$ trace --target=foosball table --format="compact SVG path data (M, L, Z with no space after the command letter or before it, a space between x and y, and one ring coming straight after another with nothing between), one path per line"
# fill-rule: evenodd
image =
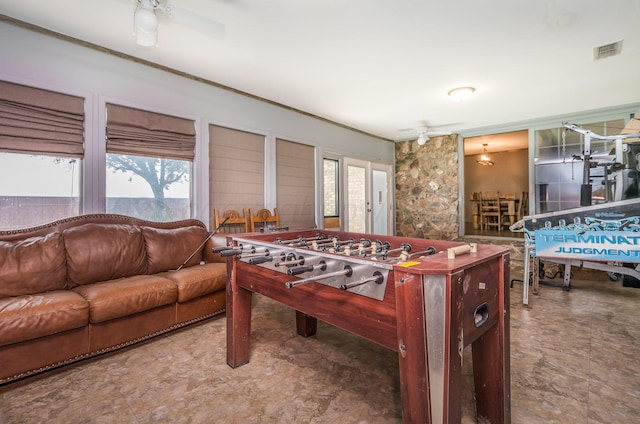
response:
M305 338L316 334L318 319L341 328L398 352L403 421L407 423L459 423L461 419L462 366L465 347L471 344L477 416L480 423L510 423L509 348L509 252L500 246L466 244L457 242L387 236L380 240L369 234L309 229L305 230L239 234L227 237L227 247L217 249L227 260L227 364L234 368L250 362L251 301L253 292L263 295L295 309L297 333Z

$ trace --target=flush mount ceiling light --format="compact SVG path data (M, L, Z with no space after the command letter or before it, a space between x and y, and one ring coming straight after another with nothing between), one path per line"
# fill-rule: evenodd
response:
M467 99L475 92L475 88L473 87L468 86L466 87L460 87L453 89L448 92L448 95L453 99L457 101L461 102Z
M488 155L487 150L487 144L483 144L483 153L480 157L476 162L481 165L485 166L490 165L494 165L494 163L490 158Z

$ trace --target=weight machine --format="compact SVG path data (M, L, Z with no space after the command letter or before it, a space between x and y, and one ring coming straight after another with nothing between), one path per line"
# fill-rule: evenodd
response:
M571 267L576 266L605 271L614 282L621 274L640 279L640 201L638 197L637 176L640 171L640 143L633 144L622 141L640 137L640 132L610 136L601 136L570 123L563 123L564 127L584 135L583 165L583 178L580 195L580 207L566 210L527 216L510 227L511 232L524 232L525 254L523 288L523 304L528 305L529 284L531 278L534 295L538 293L540 281L540 260L547 260L564 265L563 290L570 290ZM605 185L612 174L615 179L614 202L593 205L591 177L591 169L598 166L604 166ZM615 159L605 165L595 162L592 157L591 139L614 141ZM636 264L632 269L625 264ZM533 271L529 264L533 258ZM632 185L627 182L634 176ZM604 200L610 200L607 195Z

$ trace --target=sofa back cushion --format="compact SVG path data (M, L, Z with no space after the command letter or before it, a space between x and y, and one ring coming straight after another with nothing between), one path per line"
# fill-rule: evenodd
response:
M147 269L147 260L144 242L140 228L132 225L108 224L97 224L91 223L63 230L63 236L67 257L69 287L72 288L86 284L146 273Z
M0 241L0 298L40 293L47 291L64 289L66 282L66 272L65 253L61 234L57 232L45 236L35 237L13 242Z
M202 255L203 243L207 237L207 232L205 228L198 226L191 226L172 229L162 229L143 226L141 228L146 244L146 249L148 260L148 273L153 274L160 272L176 269L182 265L193 253L193 257L183 266L187 267L197 265L202 259Z

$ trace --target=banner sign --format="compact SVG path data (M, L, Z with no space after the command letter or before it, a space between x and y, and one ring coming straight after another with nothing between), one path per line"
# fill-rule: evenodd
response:
M541 257L604 261L629 262L640 262L640 233L620 231L589 231L579 232L566 230L535 230L535 240L536 256Z
M629 262L640 263L640 199L636 198L622 201L571 209L526 217L524 221L524 231L528 238L534 242L535 250L535 256L543 258L562 258L594 261L617 262Z

